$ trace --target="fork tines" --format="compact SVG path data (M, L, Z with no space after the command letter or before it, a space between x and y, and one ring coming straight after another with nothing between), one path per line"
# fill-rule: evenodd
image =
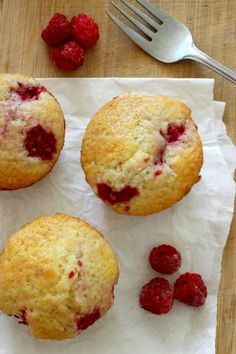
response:
M153 19L149 16L143 12L137 7L127 0L119 0L142 19L146 22L147 25L151 27L151 29L149 28L134 17L122 7L113 1L111 1L112 5L123 15L138 29L149 38L149 42L153 39L153 35L158 31L158 27L163 24L163 22L168 20L169 16L167 15L161 10L156 7L147 0L135 0L140 4L150 13L154 16L156 20ZM117 17L109 11L107 11L108 14L121 30L125 32L131 39L139 45L143 45L147 44L148 40L146 39L128 26Z

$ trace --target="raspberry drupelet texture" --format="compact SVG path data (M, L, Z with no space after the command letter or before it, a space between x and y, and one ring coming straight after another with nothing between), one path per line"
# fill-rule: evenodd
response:
M174 292L172 287L166 279L157 277L142 287L139 298L140 306L144 309L148 311L159 315L168 313L171 310L174 298Z
M80 14L78 15L73 17L71 21L72 27L72 33L73 37L84 49L88 49L94 46L97 42L99 38L99 30L98 26L94 21L93 19L84 14Z
M198 307L204 305L207 295L207 289L205 284L200 275L196 273L185 273L179 277L176 281L174 285L174 295L177 300L191 306Z
M79 44L74 41L70 41L57 48L54 48L52 52L52 58L54 63L60 68L66 70L75 70L80 66L83 64L85 56L84 50Z
M50 20L47 26L43 30L41 34L42 39L49 45L52 46L56 46L61 44L70 38L72 29L71 23L68 20L65 15L59 13L55 13Z
M179 251L175 248L169 245L164 244L157 247L154 247L151 251L149 255L149 260L151 267L155 270L160 273L167 274L172 274L178 270L180 268L181 264L181 255Z

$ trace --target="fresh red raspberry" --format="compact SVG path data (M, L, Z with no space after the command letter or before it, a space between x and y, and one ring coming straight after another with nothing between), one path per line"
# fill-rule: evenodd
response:
M169 312L172 306L174 298L174 292L172 287L166 279L157 277L142 287L141 292L139 298L140 306L146 310L159 315L164 314Z
M65 15L57 13L56 12L50 20L46 28L44 28L41 34L42 39L49 45L52 46L56 46L61 44L67 40L68 40L70 36L72 31L72 27L70 22L68 20Z
M79 44L74 41L70 41L57 48L54 48L52 52L52 58L54 63L60 68L66 70L75 70L80 66L83 64L85 56L84 50Z
M205 302L207 295L207 289L205 284L200 275L195 273L186 273L182 275L176 280L176 281L174 285L174 294L176 299L188 305L196 307L202 306Z
M99 30L98 26L93 20L93 19L84 14L80 14L78 15L73 17L71 21L72 27L72 34L75 40L85 49L91 48L95 45L99 38Z
M157 247L154 247L151 251L149 257L149 261L152 268L160 273L167 274L172 274L178 270L180 268L181 264L181 255L179 251L175 248L169 245L164 244Z

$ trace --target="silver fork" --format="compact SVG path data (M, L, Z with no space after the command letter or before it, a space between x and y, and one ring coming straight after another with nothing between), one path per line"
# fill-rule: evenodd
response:
M236 84L236 73L229 69L198 49L194 44L192 36L189 30L185 25L171 17L148 1L146 0L135 0L140 4L150 13L155 16L155 20L146 14L127 0L119 0L137 15L144 20L147 26L142 23L134 17L122 7L112 1L113 6L141 31L146 36L144 37L128 26L108 10L107 13L120 29L140 47L154 58L166 63L172 63L184 59L190 59L202 64L220 74L227 79Z

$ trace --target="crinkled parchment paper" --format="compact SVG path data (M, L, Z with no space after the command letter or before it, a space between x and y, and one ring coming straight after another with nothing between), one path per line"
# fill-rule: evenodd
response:
M62 212L78 216L90 223L102 232L110 243L117 255L120 267L120 279L115 291L115 304L107 314L86 331L76 338L60 342L36 340L29 335L27 327L18 324L16 319L0 314L0 354L76 354L211 354L215 352L217 294L220 278L222 253L228 234L233 212L235 185L232 177L236 163L236 151L226 134L222 119L224 104L213 102L213 81L205 79L136 79L103 78L99 79L39 79L51 91L61 104L65 114L67 124L65 145L57 164L50 175L38 183L23 190L0 193L0 204L1 246L3 246L10 234L30 220L43 214ZM158 214L146 217L130 217L117 214L102 203L93 193L86 183L80 163L80 146L85 129L91 117L102 105L115 96L127 92L134 92L150 95L161 94L178 98L187 104L192 110L192 116L198 125L204 146L204 165L201 172L202 179L184 199L169 209ZM197 309L186 306L176 301L172 310L169 314L161 316L154 315L141 309L138 304L138 296L141 286L157 275L148 264L148 254L151 248L161 243L169 243L177 247L182 253L182 266L180 271L168 278L173 281L182 273L187 271L200 273L206 282L209 294L205 306Z

